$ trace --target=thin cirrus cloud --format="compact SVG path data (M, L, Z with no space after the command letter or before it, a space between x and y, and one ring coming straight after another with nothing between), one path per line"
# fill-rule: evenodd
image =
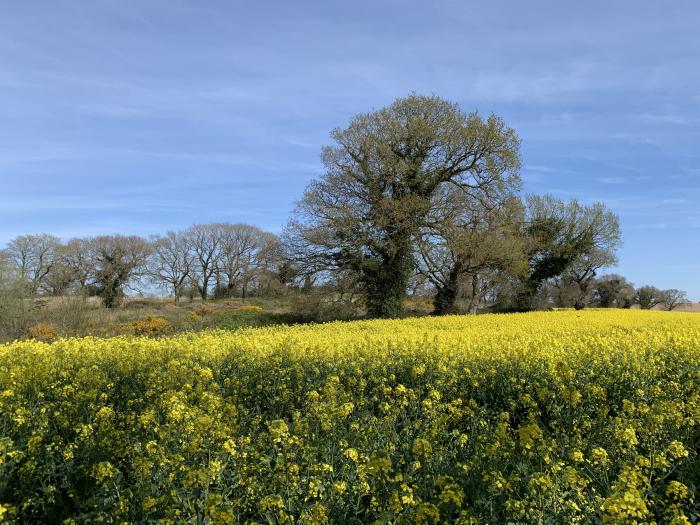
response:
M700 287L693 264L700 258L693 204L700 199L700 132L699 5L693 0L680 0L667 5L629 1L576 4L550 2L467 4L455 0L435 3L392 0L341 3L304 0L261 4L180 0L127 3L110 0L67 0L46 6L21 1L4 6L0 26L0 243L27 231L47 231L63 236L121 231L146 235L210 220L249 221L279 232L306 184L323 172L319 154L332 128L345 125L354 114L378 108L410 92L435 94L458 102L464 110L498 114L517 130L522 140L524 192L547 192L585 202L603 201L620 215L625 241L616 270L638 283L686 289L700 300Z

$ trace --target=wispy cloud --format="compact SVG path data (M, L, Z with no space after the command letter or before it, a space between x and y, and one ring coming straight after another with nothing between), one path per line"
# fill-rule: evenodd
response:
M691 123L687 117L675 114L664 114L644 113L638 116L638 119L644 122L679 125L684 126L691 125Z

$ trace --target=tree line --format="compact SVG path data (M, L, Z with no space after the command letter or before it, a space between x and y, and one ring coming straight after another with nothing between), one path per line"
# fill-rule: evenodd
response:
M551 306L585 307L589 305L650 308L663 303L669 310L686 301L684 292L644 286L637 290L620 275L599 276L601 271L616 264L621 237L618 217L601 202L586 204L573 200L567 202L549 195L521 195L520 137L499 117L463 112L458 105L440 98L413 94L384 108L354 117L346 128L332 130L333 143L321 150L325 173L308 186L280 237L249 224L204 224L150 238L115 235L61 241L48 233L15 237L1 253L5 268L33 294L63 295L69 293L98 295L107 307L117 306L130 287L150 281L178 300L183 296L234 297L283 293L291 289L318 290L336 296L360 291L364 310L371 318L400 316L407 295L431 295L435 313L475 312L486 305L494 311L524 311Z
M198 296L205 301L211 297L244 297L248 294L269 294L279 287L282 253L279 237L249 224L213 223L194 225L182 231L173 231L146 239L138 236L110 235L72 239L64 244L55 236L46 234L22 235L11 240L1 255L13 276L33 295L61 296L71 294L100 297L106 307L111 308L119 305L129 290L142 289L149 284L156 286L179 301L183 296Z

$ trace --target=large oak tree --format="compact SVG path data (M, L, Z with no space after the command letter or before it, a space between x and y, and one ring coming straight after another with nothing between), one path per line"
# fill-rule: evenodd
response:
M354 117L347 128L334 130L331 135L335 143L322 149L325 174L308 186L290 224L288 238L297 239L292 245L303 248L296 255L315 268L339 270L352 273L364 292L369 315L379 317L390 317L399 314L409 278L415 269L415 237L426 221L434 196L443 187L449 185L476 198L489 195L517 179L520 165L519 140L515 132L494 114L485 120L477 113L465 113L455 104L434 96L421 96L413 94L382 109Z

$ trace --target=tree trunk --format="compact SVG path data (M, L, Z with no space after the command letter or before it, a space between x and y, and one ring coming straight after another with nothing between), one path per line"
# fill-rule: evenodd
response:
M381 259L365 260L361 263L363 283L366 289L368 313L369 317L390 318L399 316L403 308L403 300L405 296L409 277L413 262L410 245L407 238L407 242L403 243L403 247L390 254L386 254Z
M102 291L102 295L103 303L106 308L110 309L114 308L118 306L121 298L121 291L119 286L117 282L109 282L105 283L105 287Z
M471 296L467 310L469 314L475 314L478 312L478 308L480 300L479 291L479 281L478 274L474 273L471 280Z
M439 288L434 299L434 315L444 315L457 313L456 301L459 296L460 290L460 286L459 279L461 271L461 265L457 264L452 269L446 281L443 286Z
M311 292L313 285L313 283L310 275L305 275L304 280L302 288L302 293L303 293L307 294Z
M199 291L202 301L207 301L208 297L208 289L209 279L207 278L203 278L202 286L198 286Z
M583 283L578 283L579 291L574 302L574 308L578 311L583 310L586 306L586 300L588 289L588 285Z

